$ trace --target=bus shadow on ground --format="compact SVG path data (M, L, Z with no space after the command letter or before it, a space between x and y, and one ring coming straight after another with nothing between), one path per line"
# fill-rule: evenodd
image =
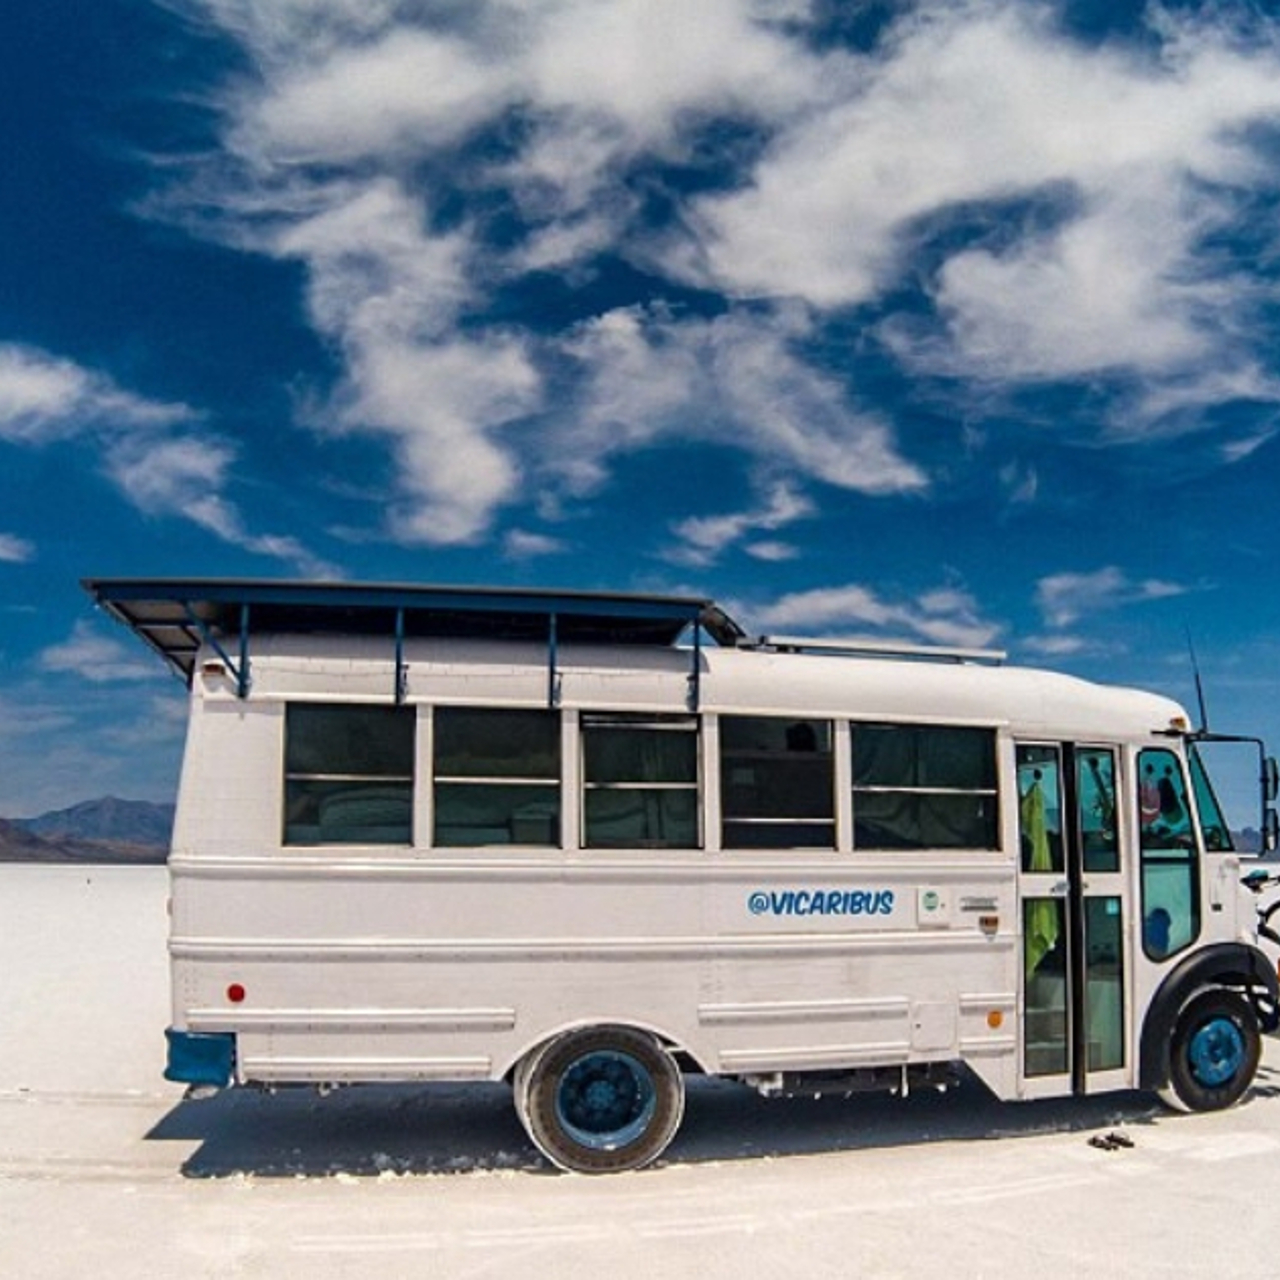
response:
M182 1101L149 1132L148 1140L199 1143L180 1168L185 1177L365 1177L484 1172L550 1173L551 1168L529 1141L515 1115L509 1088L501 1085L356 1086L323 1096L302 1087L270 1093L235 1088L206 1101ZM1031 1102L1001 1103L972 1077L966 1076L946 1091L918 1090L904 1098L885 1094L765 1099L735 1082L691 1077L683 1126L660 1165L728 1162L950 1142L1017 1138L1147 1125L1174 1118L1151 1093L1129 1092ZM1263 1067L1247 1104L1280 1096L1280 1071Z

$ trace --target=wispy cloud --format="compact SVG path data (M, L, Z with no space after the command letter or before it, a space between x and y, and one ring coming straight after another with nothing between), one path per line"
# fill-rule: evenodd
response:
M70 438L94 429L112 432L163 428L193 420L197 415L186 405L152 401L121 389L110 378L30 346L0 343L0 440L16 444L39 445L53 440Z
M738 612L751 628L761 631L811 636L830 635L854 639L909 640L954 647L988 647L1000 637L1001 625L983 618L977 601L967 592L949 586L928 591L913 599L890 600L866 586L851 584L787 594L767 605L739 605Z
M1268 301L1220 244L1248 221L1248 199L1280 188L1257 128L1280 120L1280 43L1274 23L1152 11L1146 39L1086 45L1065 34L1055 3L926 0L898 7L873 48L856 51L816 37L826 7L795 0L547 0L418 6L350 0L187 0L186 8L237 41L251 72L228 83L221 98L221 151L163 206L201 231L303 265L311 323L342 359L342 377L309 426L382 439L396 465L396 492L380 513L391 536L405 543L466 544L485 538L505 506L595 493L625 455L671 439L722 444L794 477L865 494L928 493L932 478L887 417L864 408L846 322L909 375L945 375L956 397L1081 378L1108 388L1086 424L1101 443L1201 430L1223 403L1280 403L1280 385L1265 372L1252 319ZM589 285L608 260L643 279L634 302L548 318L509 305L547 282ZM1215 461L1241 457L1263 437L1253 423L1244 442L1222 441ZM1009 491L1028 501L1034 471ZM706 306L672 309L691 289Z
M507 532L503 539L503 548L506 555L513 559L523 559L560 554L569 549L565 541L548 535L520 529L512 529Z
M813 503L785 483L775 483L759 506L746 512L689 518L674 524L673 531L681 543L666 555L672 562L704 567L713 563L729 548L751 534L778 530L813 513ZM789 558L789 550L783 543L762 540L744 548L760 560L781 560Z
M44 351L26 346L0 344L0 442L27 447L48 446L61 440L82 439L96 447L105 474L134 507L146 516L183 518L194 522L224 541L261 555L289 562L304 572L326 577L337 575L334 567L310 554L295 538L250 533L236 505L227 496L236 449L207 430L198 412L184 404L153 401L121 388L110 377ZM0 560L21 561L34 557L34 545L15 534L0 535Z
M1193 588L1173 582L1157 579L1132 580L1123 570L1115 566L1107 566L1089 573L1064 572L1042 578L1037 585L1036 602L1047 624L1056 628L1068 627L1089 615L1130 605L1179 596L1187 593Z
M162 674L162 667L156 661L149 661L142 655L99 633L92 623L81 621L76 623L72 634L66 641L47 647L38 655L37 665L46 672L68 673L95 684L144 681L154 680Z
M886 55L869 61L855 90L779 132L747 187L698 201L700 278L739 293L802 296L824 309L871 302L898 278L929 219L941 218L966 232L940 260L933 287L941 326L929 340L899 343L903 360L970 376L1036 380L1118 370L1154 377L1218 377L1224 361L1240 372L1254 365L1239 324L1258 299L1249 281L1203 244L1245 216L1239 190L1277 185L1248 135L1248 126L1280 114L1280 44L1265 24L1243 40L1232 28L1165 16L1160 43L1085 48L1063 37L1052 6L980 1L922 5L901 22ZM982 222L983 204L1006 211L1014 201L1026 205L1021 233L1008 217Z
M6 748L6 766L0 777L0 813L6 817L35 815L89 796L113 795L161 800L172 798L187 710L179 682L166 678L158 662L146 663L154 692L144 686L140 659L90 644L79 651L79 631L69 639L64 663L56 652L36 680L0 689L0 744ZM108 672L129 683L124 689L113 684ZM84 679L58 679L64 672Z
M562 430L567 477L578 482L596 479L606 458L664 439L699 440L743 449L767 465L868 495L915 492L928 487L925 473L898 452L890 426L881 416L855 408L837 378L801 359L797 350L812 333L808 316L792 307L764 312L734 311L713 320L676 319L663 309L632 308L610 312L580 327L567 348L584 373L576 418Z
M664 274L665 251L630 185L634 166L687 161L697 156L703 127L722 120L770 130L829 100L836 82L850 83L855 59L840 51L820 53L795 32L808 6L781 0L545 0L516 7L487 2L425 11L416 21L399 5L354 6L334 0L304 6L192 0L189 8L239 40L257 75L229 86L224 101L223 155L192 184L191 225L306 266L311 321L344 355L344 375L326 410L309 418L320 429L381 435L396 458L400 492L386 510L388 531L402 542L466 543L484 536L496 512L523 492L528 478L576 495L591 490L618 456L673 434L711 439L863 493L923 487L923 471L899 455L888 422L857 410L840 381L808 364L798 349L809 336L797 318L743 309L719 320L673 319L660 309L629 310L553 330L482 320L496 290L548 268L590 275L596 255L612 253ZM496 239L485 206L512 209L521 233ZM432 215L450 197L464 212L443 222ZM546 412L550 384L556 389L555 413ZM536 415L540 431L522 429Z
M758 560L771 563L779 563L797 559L803 552L796 544L774 539L766 539L747 543L742 547L746 554Z
M34 559L36 555L36 549L35 544L28 540L12 534L0 533L0 562L13 563L25 563Z

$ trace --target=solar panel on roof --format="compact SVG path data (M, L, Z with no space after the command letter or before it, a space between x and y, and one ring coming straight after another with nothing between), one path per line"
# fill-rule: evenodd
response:
M81 583L102 608L137 634L189 682L201 642L273 632L496 639L671 647L691 628L701 628L719 644L733 646L745 636L740 627L711 600L696 597L510 588L238 580L86 579Z

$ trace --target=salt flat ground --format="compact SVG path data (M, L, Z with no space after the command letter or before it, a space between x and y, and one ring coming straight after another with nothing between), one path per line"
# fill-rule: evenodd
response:
M551 1173L527 1143L502 1086L352 1089L324 1098L300 1089L271 1097L245 1091L191 1104L161 1078L167 1012L164 868L0 866L0 1274L29 1280L48 1277L390 1277L745 1277L1216 1277L1275 1272L1273 1206L1280 1202L1280 1044L1269 1043L1257 1087L1239 1108L1218 1115L1173 1116L1139 1093L1050 1104L997 1104L971 1083L944 1095L765 1101L722 1081L692 1087L685 1126L661 1167L598 1180ZM1098 1151L1087 1138L1117 1128L1133 1138L1133 1149Z

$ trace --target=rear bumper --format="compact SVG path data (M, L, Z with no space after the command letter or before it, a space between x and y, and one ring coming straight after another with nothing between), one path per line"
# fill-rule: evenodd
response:
M165 1033L168 1046L167 1066L164 1072L165 1079L179 1083L223 1087L231 1082L235 1066L235 1036L231 1033L194 1033L168 1028Z

